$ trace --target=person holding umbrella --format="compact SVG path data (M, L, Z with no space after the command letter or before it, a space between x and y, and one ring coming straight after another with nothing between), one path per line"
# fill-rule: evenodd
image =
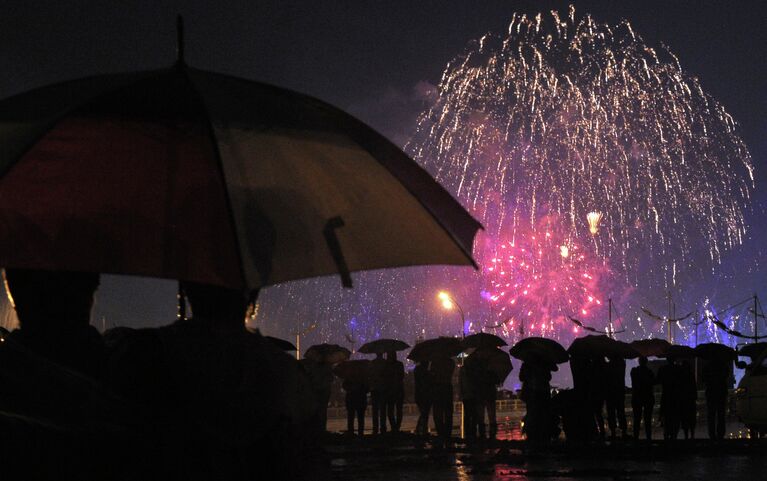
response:
M365 413L367 406L367 395L368 391L367 378L368 360L354 360L342 362L334 368L334 373L338 376L343 379L342 387L345 393L345 404L347 412L347 434L354 435L354 420L357 419L358 437L364 436L365 422Z
M728 384L731 374L730 365L731 361L727 361L716 357L712 357L704 361L704 365L702 369L702 378L705 385L705 391L707 415L708 433L710 439L715 440L721 440L725 438L726 428L725 420L728 392Z
M403 363L397 360L396 351L391 350L386 353L387 368L386 371L386 392L385 396L386 412L392 432L399 432L402 423L404 396L404 367Z
M633 430L633 435L634 439L638 439L642 420L644 420L646 438L648 441L652 439L652 414L655 401L654 394L654 387L655 381L653 372L647 365L647 357L641 356L638 361L638 366L633 368L630 373L632 384L632 394Z
M542 360L538 360L533 357L529 357L521 366L519 376L522 386L520 398L526 403L525 426L525 432L530 443L536 447L546 446L549 442L551 437L552 418L551 405L551 388L549 383L551 379L551 371L558 370L556 366Z
M437 432L443 443L448 441L452 435L453 425L453 390L452 379L455 368L455 364L454 360L446 355L436 356L431 362L430 367L430 371L433 383L433 413L434 421Z
M372 431L374 435L387 433L386 420L387 372L388 366L382 352L377 352L375 358L370 363L368 370L368 385L371 394L372 416Z
M432 404L432 391L433 389L432 376L429 369L429 362L425 361L418 361L414 369L414 398L419 411L419 415L416 426L415 432L417 435L426 436L429 432L429 417Z
M438 419L443 423L447 417L444 411L452 407L452 387L450 383L447 401L438 397L445 395L443 387L439 385L435 379L435 373L440 369L445 369L451 371L447 376L447 382L452 383L452 371L456 365L450 359L459 354L463 349L460 339L451 337L439 337L418 342L407 357L417 363L414 373L415 379L415 400L418 406L420 414L416 430L417 434L428 435L428 420L430 408L436 409L434 417L438 433L443 434L444 428L436 423ZM452 421L452 411L450 411L450 418ZM443 404L437 406L438 401ZM444 383L444 378L439 381ZM433 366L436 361L437 366Z
M610 430L610 437L614 440L617 436L617 428L620 427L622 437L627 437L627 422L625 412L625 375L626 363L624 358L614 355L609 357L606 367L607 380L606 387L606 399L608 423Z

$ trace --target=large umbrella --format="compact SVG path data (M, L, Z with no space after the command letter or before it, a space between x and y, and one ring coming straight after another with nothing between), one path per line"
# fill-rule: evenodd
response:
M308 348L303 357L312 361L333 364L348 360L352 353L347 349L339 345L323 343L324 344L313 345Z
M503 339L498 336L487 333L482 332L466 336L463 340L463 345L464 349L477 348L475 349L490 347L497 347L506 346L507 344Z
M395 339L378 339L362 345L358 350L358 352L367 354L374 353L384 353L394 351L399 351L404 350L410 347L408 344L403 341Z
M31 90L0 102L0 266L128 274L178 279L241 289L253 289L290 280L340 273L346 285L351 285L349 271L428 264L474 264L470 255L475 233L481 227L450 194L396 146L357 119L322 101L275 86L188 67L181 58L175 67L162 70L88 77Z
M695 355L700 358L708 360L714 359L718 359L726 361L734 360L736 357L734 349L723 344L717 343L703 343L698 345L694 349Z
M461 343L460 339L451 337L438 337L440 338L430 339L417 343L408 354L407 358L416 362L420 362L429 361L436 358L449 357L454 357L461 353L463 349Z
M467 359L467 363L469 358L479 360L485 367L489 371L495 376L497 385L503 383L513 368L509 355L505 352L496 348L482 348L474 351Z
M573 356L580 356L589 357L594 356L615 357L619 357L628 359L637 357L638 353L627 343L615 340L605 335L589 335L574 339L567 351Z
M525 362L534 361L543 361L550 364L560 364L568 361L569 356L564 347L557 342L551 339L539 337L529 337L523 339L515 344L509 351L510 355Z
M767 349L767 343L763 342L759 342L745 345L739 348L737 352L738 356L749 357L752 359L756 359L760 355Z
M643 339L633 341L629 344L633 349L637 351L639 355L646 357L665 357L668 350L672 345L665 340L661 339Z

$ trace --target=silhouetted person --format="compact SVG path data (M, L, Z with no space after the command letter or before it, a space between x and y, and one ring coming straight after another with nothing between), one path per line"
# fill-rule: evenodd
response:
M632 407L634 424L633 429L634 438L638 439L642 420L645 424L645 433L648 440L652 440L652 414L655 401L654 394L654 388L655 380L653 372L647 365L647 357L639 357L639 365L631 370L632 392Z
M308 472L316 476L316 445L320 428L318 421L328 406L317 400L317 392L305 369L292 357L280 350L258 333L247 332L244 322L247 300L243 291L183 282L183 289L192 308L193 317L160 328L136 330L133 339L127 339L125 349L117 348L110 363L116 390L151 412L154 434L161 444L163 463L153 475L159 479L251 479L256 472L265 479L294 479Z
M683 360L678 366L680 394L680 423L685 439L695 439L695 434L697 411L697 388L694 373L689 360Z
M97 330L89 324L95 292L99 284L99 274L91 273L18 269L6 269L4 273L5 282L12 297L19 322L19 328L13 331L9 337L33 352L55 362L95 378L101 377L105 365L106 357L103 341Z
M683 402L683 379L678 360L673 358L669 358L667 363L660 368L658 372L657 382L661 384L662 391L661 398L661 407L660 407L663 426L664 439L669 440L673 440L677 438L681 422Z
M354 420L357 419L358 434L361 438L364 434L365 424L365 414L367 406L367 397L368 389L366 376L360 375L358 376L350 376L344 379L342 386L345 392L345 404L347 412L347 431L350 435L354 433Z
M519 373L519 378L522 384L521 393L521 399L526 403L525 426L525 432L530 443L536 446L542 446L548 444L551 438L552 430L551 391L550 385L551 375L551 366L546 363L538 361L527 361L522 364Z
M728 389L728 383L730 374L729 361L714 358L705 362L702 371L702 376L705 387L706 404L707 410L708 433L710 439L719 440L724 439L726 432L725 418L726 412Z
M462 404L463 413L464 435L467 440L473 440L477 438L478 424L477 383L480 369L479 362L476 357L468 356L461 367L459 373L459 392Z
M488 358L498 350L495 347L488 350L483 348L476 351L469 357L474 357L478 359L477 368L474 372L474 381L476 409L475 421L479 429L479 437L484 439L488 435L490 440L495 439L497 432L496 403L497 393L497 385L502 381L497 378L496 374L489 369L488 364ZM485 418L487 415L487 428L486 430Z
M316 421L316 429L320 432L326 432L327 428L327 411L332 389L332 385L334 378L331 365L325 362L321 362L311 359L301 359L300 363L309 377L318 404L315 417Z
M387 411L386 407L387 391L387 375L388 365L382 353L376 353L376 358L370 362L368 370L368 386L371 393L372 415L372 425L373 435L387 432L386 421L386 417Z
M452 358L446 357L439 357L432 360L430 364L430 371L432 375L433 389L433 414L435 426L438 434L443 441L447 440L452 436L453 422L453 391L452 378L455 367L455 363Z
M587 370L588 382L588 402L591 410L591 414L595 422L600 437L605 438L604 414L603 416L607 394L608 377L607 366L603 356L599 356L590 358Z
M386 412L392 432L398 432L402 423L404 396L404 367L403 363L397 360L396 351L389 351L386 356L387 365L386 376Z
M432 376L429 370L429 363L422 361L417 363L414 369L414 398L419 411L419 416L416 427L416 434L421 435L427 435L429 431L429 417L432 405L433 387Z
M610 435L613 440L617 437L617 428L620 427L622 437L627 437L627 422L625 414L625 372L626 364L624 359L619 357L611 357L606 365L606 399L608 423L610 430Z

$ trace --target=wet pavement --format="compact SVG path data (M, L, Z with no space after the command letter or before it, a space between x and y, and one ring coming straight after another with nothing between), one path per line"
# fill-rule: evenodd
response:
M433 437L427 438L417 437L408 432L415 428L416 416L408 413L403 419L403 433L378 436L367 435L362 439L341 434L346 429L346 418L329 418L328 429L338 433L330 435L328 449L331 458L332 478L339 481L435 481L578 480L712 480L721 481L734 480L767 479L767 440L748 440L742 425L733 418L728 423L728 439L718 442L701 439L663 443L660 425L654 428L654 441L618 440L590 446L566 447L563 439L544 451L528 451L521 429L521 411L499 412L499 438L491 443L468 445L456 437L448 446L440 446ZM696 434L698 438L707 436L705 420L699 417ZM456 413L454 435L459 433L460 416Z
M718 481L764 479L767 472L767 445L766 441L728 440L717 443L702 440L677 442L670 444L655 440L652 444L626 441L586 447L566 448L562 445L556 445L545 451L531 452L526 450L524 443L519 441L500 441L484 446L468 446L458 441L445 447L422 441L411 435L400 434L360 440L337 436L327 448L331 456L332 476L335 481L374 481L411 480L416 481L555 480L559 481L574 480L582 481L593 480L714 480Z

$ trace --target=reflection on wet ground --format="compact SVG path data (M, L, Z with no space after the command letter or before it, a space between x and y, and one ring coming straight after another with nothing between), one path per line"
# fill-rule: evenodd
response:
M442 447L432 438L424 440L404 433L360 440L343 436L333 436L328 449L332 459L333 479L340 481L387 481L400 480L435 481L578 480L662 480L713 479L717 481L763 479L767 470L767 442L732 440L715 443L704 441L678 441L672 444L632 442L607 443L595 446L566 448L562 445L557 445L546 451L528 451L520 441L502 441L481 445L467 445L459 441Z

